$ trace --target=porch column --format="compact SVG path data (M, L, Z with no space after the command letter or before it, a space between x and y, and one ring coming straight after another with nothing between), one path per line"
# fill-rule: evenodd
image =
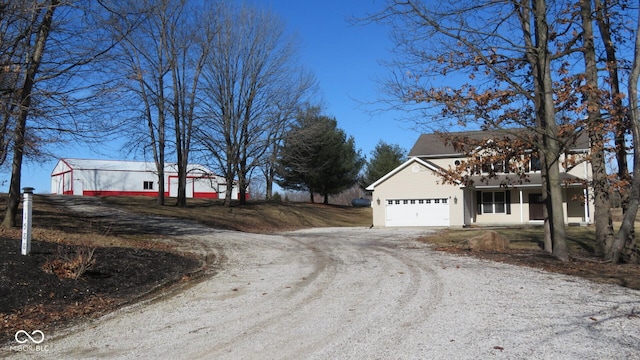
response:
M589 210L589 195L588 190L586 187L583 189L584 199L584 218L586 223L590 223Z
M519 192L520 202L520 217L521 223L524 223L524 212L523 195L523 191L521 188Z
M583 187L584 203L584 218L586 223L590 223L590 219L589 215L590 211L589 206L589 197L588 186ZM589 179L589 172L588 161L584 161L584 175L585 179Z

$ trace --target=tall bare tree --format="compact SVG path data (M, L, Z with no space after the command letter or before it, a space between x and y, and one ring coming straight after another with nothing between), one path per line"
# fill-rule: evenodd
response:
M287 121L290 110L313 84L310 76L306 75L296 61L296 50L294 38L286 33L284 24L272 13L245 5L231 6L220 12L220 27L209 54L204 71L203 92L204 116L207 120L199 126L199 142L207 155L216 161L216 168L221 171L226 180L225 204L230 205L233 185L237 179L240 203L245 202L251 172L263 163L265 155L271 146L282 121Z
M618 172L618 178L621 183L622 206L624 211L626 207L626 200L628 195L624 190L627 186L630 180L629 168L627 163L628 149L625 135L629 130L630 125L627 114L627 108L623 101L624 96L620 85L621 77L619 69L618 50L622 44L618 43L626 37L616 35L620 33L618 29L623 22L615 20L621 18L621 12L614 9L623 9L629 5L627 1L594 0L595 13L594 17L599 31L599 39L604 46L605 60L604 66L608 73L608 79L604 83L609 84L610 88L608 96L610 109L609 111L614 133L616 157ZM613 39L616 36L617 41Z
M633 142L633 174L627 208L621 226L611 250L610 257L613 263L619 263L624 256L629 260L637 262L640 254L631 237L633 231L637 213L640 196L640 111L638 101L638 89L640 74L640 9L639 7L636 22L636 32L633 56L633 62L627 87L629 102L629 121ZM628 251L625 255L625 247Z
M197 107L199 85L204 66L209 54L213 41L218 30L217 5L211 1L206 7L185 9L180 20L174 24L175 28L170 30L170 35L167 40L167 53L170 59L172 98L171 104L174 123L175 145L177 160L178 179L177 200L176 205L180 207L186 206L186 193L188 165Z
M28 39L34 37L33 42L25 45L25 53L27 61L23 65L25 69L23 75L20 86L17 90L17 103L18 107L14 132L13 147L12 174L9 189L9 198L3 223L4 227L14 227L20 196L21 176L23 157L25 148L27 129L27 119L31 110L32 94L33 88L36 81L36 77L43 59L48 38L53 26L53 16L59 4L59 0L52 0L42 6L38 6L36 11L32 15L32 26L36 29L33 34L26 34Z
M594 202L595 208L594 219L596 231L596 254L603 257L606 251L611 248L614 238L614 233L611 213L610 190L610 181L607 175L606 168L605 139L606 127L600 102L601 94L597 66L597 59L593 27L594 21L594 12L591 5L591 0L580 0L580 16L582 24L582 50L585 67L584 77L585 81L579 92L583 94L585 99L582 112L586 113L585 123L588 131L591 147L590 161L592 168L592 186L594 190ZM613 108L614 113L619 109Z
M170 83L171 61L168 54L169 38L179 19L179 15L183 9L183 0L147 0L130 2L130 6L138 12L145 14L144 19L134 32L129 33L125 38L121 47L121 65L119 70L123 77L131 81L123 88L133 94L132 112L141 122L133 121L127 131L132 134L139 134L130 137L130 145L134 147L140 144L144 152L150 151L155 164L158 180L158 195L157 200L160 205L164 205L167 185L165 181L165 170L167 146L167 123L171 115L168 101L170 97L169 89ZM130 24L126 23L116 24L116 32L128 28ZM134 131L140 126L147 131Z

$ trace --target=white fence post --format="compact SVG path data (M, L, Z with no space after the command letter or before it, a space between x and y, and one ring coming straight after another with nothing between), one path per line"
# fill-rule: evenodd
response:
M32 220L32 199L34 188L30 187L23 188L24 193L23 202L23 219L22 234L21 255L28 255L31 250L31 242Z

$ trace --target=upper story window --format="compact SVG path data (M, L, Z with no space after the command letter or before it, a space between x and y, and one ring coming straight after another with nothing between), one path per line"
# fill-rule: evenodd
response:
M525 171L528 172L537 172L541 171L541 164L540 159L537 153L532 153L529 158L526 164L525 165Z
M517 160L509 159L492 162L486 162L481 165L473 165L472 170L472 174L476 175L487 174L506 174L514 171L516 167L519 168L525 172L541 172L541 164L540 159L537 155L537 153L532 153ZM480 162L480 158L476 158L476 162Z

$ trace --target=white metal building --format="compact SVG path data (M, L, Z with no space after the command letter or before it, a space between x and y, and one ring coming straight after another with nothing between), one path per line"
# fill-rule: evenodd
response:
M139 196L158 196L158 180L156 168L154 162L108 160L74 159L65 158L58 161L51 174L51 194L67 194L91 196L116 196L120 195ZM214 175L212 171L202 165L190 164L187 168L187 198L198 198L221 199L225 197L226 184L224 178ZM166 164L164 169L165 175L165 197L177 197L178 177L176 164ZM234 198L238 198L238 190L235 186L232 193Z

